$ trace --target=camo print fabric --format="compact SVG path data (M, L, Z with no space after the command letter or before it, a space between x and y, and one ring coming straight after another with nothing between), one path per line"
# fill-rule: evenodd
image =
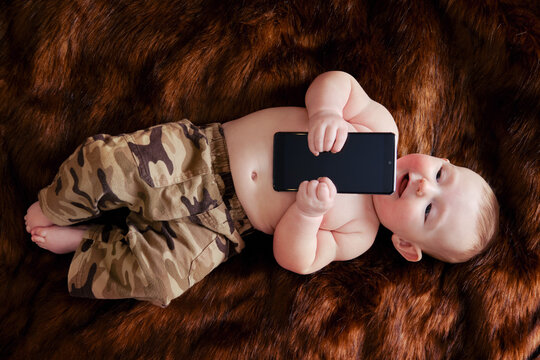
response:
M131 298L150 301L163 308L231 256L240 252L244 246L241 235L253 229L235 194L229 167L226 145L220 124L212 124L203 128L195 126L186 119L119 136L97 135L87 139L61 166L53 182L38 193L42 211L58 225L69 225L95 218L105 211L127 206L130 211L124 225L93 225L85 233L84 238L74 255L68 274L68 285L70 293L75 296L110 299Z

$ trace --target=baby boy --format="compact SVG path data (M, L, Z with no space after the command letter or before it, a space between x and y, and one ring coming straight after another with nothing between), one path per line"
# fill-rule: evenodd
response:
M134 298L165 306L244 246L242 236L254 229L273 235L274 256L281 267L303 274L315 272L333 261L348 260L361 255L371 247L381 223L391 231L394 247L409 261L419 261L424 253L446 262L463 262L481 252L497 231L498 205L492 190L482 177L469 169L453 165L447 160L419 154L406 155L397 161L397 190L391 195L337 194L331 179L321 178L302 182L297 193L274 191L272 185L273 134L279 131L308 131L308 147L316 155L324 151L339 152L346 141L348 132L398 132L395 122L386 108L371 99L353 77L343 72L327 72L316 78L306 92L306 108L272 108L259 111L230 122L197 127L185 120L117 136L97 135L88 139L62 165L52 184L39 192L39 200L29 207L25 220L27 229L36 245L56 253L75 252L68 274L69 291L72 295L96 298ZM125 223L114 225L90 225L87 221L99 216L101 212L121 207L130 209Z

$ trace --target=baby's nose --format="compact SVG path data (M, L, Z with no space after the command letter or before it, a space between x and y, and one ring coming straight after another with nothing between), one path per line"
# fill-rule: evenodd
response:
M417 196L422 196L427 195L430 191L431 188L429 182L424 178L423 178L418 181L418 187L416 192Z

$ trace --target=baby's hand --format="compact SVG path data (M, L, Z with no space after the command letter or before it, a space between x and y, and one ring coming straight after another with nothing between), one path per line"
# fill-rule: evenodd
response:
M339 113L330 111L321 111L309 118L310 127L308 137L308 145L311 152L317 157L321 151L331 151L334 153L341 151L347 138L348 132L348 124Z
M336 188L332 181L326 177L315 180L302 182L299 187L296 197L296 204L299 210L306 216L315 217L323 215L333 206L335 197L337 192Z

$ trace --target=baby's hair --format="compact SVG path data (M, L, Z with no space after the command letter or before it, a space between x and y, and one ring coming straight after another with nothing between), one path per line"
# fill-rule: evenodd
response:
M477 230L478 240L475 247L476 252L479 253L485 249L497 235L499 226L499 205L496 197L490 186L485 182L483 188L484 195L482 199L482 203L480 205L480 209L477 220Z
M497 235L499 226L499 205L496 197L493 191L486 181L484 182L482 188L483 195L481 198L481 202L479 205L479 212L477 216L476 229L476 240L473 247L462 255L462 261L466 261L483 252Z
M484 181L481 191L483 192L479 206L479 211L477 215L476 228L476 232L473 236L476 238L473 244L475 244L467 251L465 251L458 255L451 261L446 255L434 253L430 255L443 261L460 263L465 262L477 255L485 251L488 246L497 235L499 226L499 205L496 197L493 191L486 181Z

